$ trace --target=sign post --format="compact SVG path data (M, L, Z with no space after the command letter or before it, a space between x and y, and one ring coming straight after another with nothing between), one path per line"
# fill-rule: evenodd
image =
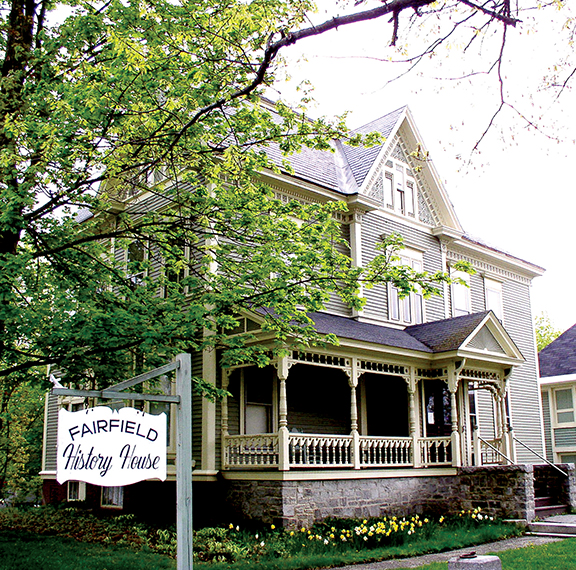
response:
M103 407L79 412L63 412L59 417L57 480L62 483L68 480L76 480L108 486L119 486L150 478L166 479L166 415L151 416L130 408L117 410ZM192 416L191 355L184 353L178 355L173 362L103 390L79 390L63 388L53 388L53 394L60 396L75 396L119 400L149 401L176 404L177 448L176 464L177 510L177 570L193 570L192 519ZM176 396L121 392L125 389L165 374L173 369L176 373Z

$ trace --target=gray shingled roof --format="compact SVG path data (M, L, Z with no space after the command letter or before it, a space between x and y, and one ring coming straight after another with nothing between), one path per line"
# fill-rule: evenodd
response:
M312 313L308 316L315 322L315 329L322 334L334 334L340 338L363 341L381 345L430 353L433 351L404 331L390 327L360 322L353 319L324 313Z
M381 150L383 145L378 145L371 147L353 147L346 145L344 141L334 141L334 152L309 149L304 146L300 152L285 156L276 143L263 147L269 159L278 166L282 167L283 160L288 161L294 172L294 176L345 194L356 193L361 185ZM352 131L351 134L367 134L373 132L380 132L384 137L388 138L406 107L403 107Z
M314 322L317 331L324 334L332 333L341 338L370 342L376 344L428 353L439 353L457 350L465 340L485 318L489 311L432 322L420 325L413 325L401 330L383 325L378 325L360 322L353 319L321 313L313 313L309 315Z
M554 376L558 376L576 373L576 324L575 324L542 350L539 354L540 374L542 378Z
M477 313L407 327L405 331L412 336L427 346L435 352L443 352L457 350L482 321L490 311L486 311Z
M377 145L371 148L344 146L344 151L357 184L361 186L365 179L372 165L377 158L383 146L384 145ZM352 131L352 134L367 134L373 132L380 132L385 138L389 137L395 126L400 118L406 107L402 107L394 111L359 128Z

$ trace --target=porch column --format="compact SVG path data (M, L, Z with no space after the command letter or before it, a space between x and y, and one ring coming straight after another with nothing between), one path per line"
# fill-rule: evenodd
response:
M357 358L352 359L350 374L345 370L349 378L349 384L351 391L350 411L352 443L352 460L354 469L360 469L360 444L358 428L358 414L356 389L358 384L358 380L361 373L358 368Z
M503 380L499 390L499 403L502 427L502 433L501 437L503 453L504 453L506 457L510 459L510 464L514 464L515 460L513 456L513 443L511 431L508 422L506 404L507 393L505 380L504 382Z
M504 374L502 382L502 397L503 415L505 427L504 434L508 452L508 456L511 460L512 464L516 464L516 457L513 432L513 427L511 423L511 412L509 407L508 392L508 382L513 372L513 368L511 367L504 370ZM510 422L507 420L510 414Z
M462 365L457 369L453 363L448 366L448 388L450 393L451 409L451 437L452 459L452 464L455 468L461 465L460 435L458 429L458 413L456 395L458 384L458 373L462 367Z
M414 468L418 468L421 467L421 456L418 438L418 428L416 414L416 399L417 381L415 373L415 367L410 367L410 375L404 378L407 384L407 388L409 401L409 434L412 439L412 459Z
M229 435L228 414L228 399L226 395L224 395L221 401L221 443L222 451L221 455L222 459L223 467L226 467L228 463L227 444L227 439ZM227 391L229 384L229 379L231 371L227 369L222 369L222 389Z
M287 401L286 382L288 375L289 367L288 362L288 358L286 356L279 358L277 364L277 372L279 380L279 430L278 434L279 452L279 471L285 471L289 470L289 435L287 417Z

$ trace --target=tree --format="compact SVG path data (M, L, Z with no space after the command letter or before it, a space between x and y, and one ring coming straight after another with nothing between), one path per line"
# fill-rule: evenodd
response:
M539 353L542 350L563 333L555 327L546 313L542 313L535 317L535 329L537 349Z
M375 18L390 18L392 44L397 40L402 15L443 17L445 7L428 0L395 0L370 7L361 3L348 13L316 26L306 26L310 0L224 0L71 2L61 6L48 0L3 0L0 39L0 196L0 379L4 395L14 395L26 376L49 365L65 369L67 380L87 384L121 378L162 361L181 350L219 349L225 363L250 360L266 364L270 352L230 335L242 310L259 310L280 351L289 337L303 344L335 340L317 338L306 312L320 309L332 293L359 308L358 283L393 282L404 294L416 288L430 295L447 276L418 273L391 263L401 243L395 235L382 244L382 255L364 270L351 267L350 260L335 247L342 240L333 213L342 206L336 202L313 206L278 202L259 178L263 170L281 168L267 160L266 145L275 144L285 153L296 152L303 145L326 150L331 139L347 137L343 120L306 120L303 107L293 110L279 102L273 114L259 99L282 65L279 53L284 47L341 26ZM486 27L498 22L505 30L517 23L507 0L479 4L462 0L456 4L472 18L482 18ZM134 198L145 188L161 207L153 209ZM374 144L373 136L349 144ZM128 252L128 259L114 258L114 252ZM7 419L0 416L0 433L7 428ZM195 385L209 390L198 377Z

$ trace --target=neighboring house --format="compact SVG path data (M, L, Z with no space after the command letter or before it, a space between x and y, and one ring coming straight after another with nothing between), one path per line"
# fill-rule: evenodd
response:
M574 325L542 350L539 354L540 377L546 450L548 460L557 463L576 463L576 325Z
M288 524L305 524L327 516L359 516L427 509L454 509L471 501L498 512L515 513L514 508L500 505L504 499L462 482L471 472L460 467L534 462L544 450L530 294L531 280L542 274L544 269L468 237L461 226L432 161L415 161L413 153L424 145L408 108L401 108L357 130L362 133L381 131L386 141L369 149L348 147L336 140L333 153L306 149L290 158L293 174L262 173L279 198L312 202L325 199L345 201L350 211L341 218L352 261L359 266L373 257L380 235L398 232L404 237L403 263L428 272L449 271L458 259L470 262L477 273L461 275L470 285L444 286L443 295L426 299L415 293L401 300L393 287L378 286L363 292L367 301L363 311L356 312L334 299L324 312L311 315L319 332L338 335L340 346L294 351L263 369L250 366L221 370L215 352L193 355L193 373L229 390L232 396L215 403L195 397L193 420L194 487L197 499L213 512L230 513ZM44 472L46 497L65 495L55 481L54 412L58 404L54 400L47 418ZM148 490L125 489L135 503L153 500ZM244 328L258 335L259 314L245 315ZM140 209L155 198L144 195L137 198ZM106 491L106 502L120 502L114 491ZM272 147L268 154L280 164L281 154Z

